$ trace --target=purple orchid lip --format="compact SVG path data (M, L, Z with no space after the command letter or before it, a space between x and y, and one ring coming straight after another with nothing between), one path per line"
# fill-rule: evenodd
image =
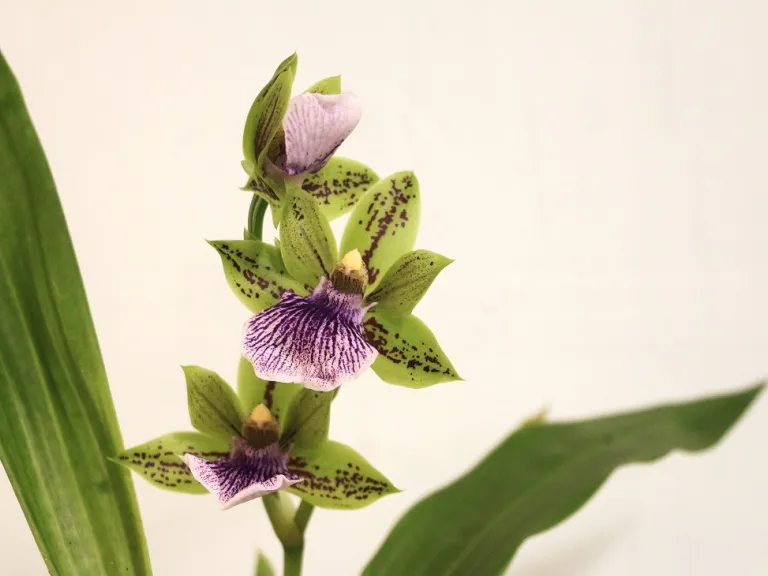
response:
M336 150L357 126L362 114L362 107L356 97L349 92L336 95L326 95L311 93L304 93L295 97L290 101L282 123L284 135L284 146L282 158L277 163L286 175L295 175L307 172L316 172L324 166Z
M304 298L286 291L279 303L252 317L244 327L243 354L251 363L257 376L268 381L301 383L308 388L319 391L330 391L345 382L353 380L373 363L378 353L366 340L361 322L367 309L363 304L363 294L343 292L335 288L331 281L323 279L311 295Z
M235 506L287 487L302 481L302 478L289 472L287 466L288 454L281 451L277 443L258 449L251 447L242 438L236 438L232 454L225 460L211 461L189 454L184 454L182 458L196 480L217 497L223 511Z

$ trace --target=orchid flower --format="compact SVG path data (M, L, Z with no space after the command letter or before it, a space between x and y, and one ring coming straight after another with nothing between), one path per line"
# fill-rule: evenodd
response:
M354 203L349 201L365 190L375 177L371 170L356 161L340 158L327 171L323 169L336 151L357 125L362 115L362 105L351 92L341 92L340 77L331 77L316 83L305 92L289 98L297 68L297 57L293 55L279 65L273 77L256 98L247 117L243 139L244 158L242 165L250 177L244 189L257 193L271 204L276 224L281 214L281 206L289 188L293 186L303 187L322 201L329 209L329 217L334 217L351 208Z
M115 461L133 470L158 487L182 493L214 495L223 511L284 489L317 506L338 509L361 508L385 495L398 492L391 482L353 449L327 438L332 396L290 385L276 390L276 385L256 378L248 361L242 360L238 376L238 396L218 374L198 367L185 367L190 420L198 432L178 432L161 436L141 445L130 448L115 457Z
M242 342L242 354L252 363L256 376L269 381L298 383L317 391L329 391L355 379L370 366L386 382L417 388L460 378L430 330L411 313L438 274L451 260L425 250L413 250L419 218L418 182L411 172L401 172L376 182L358 202L343 234L341 260L328 222L317 202L303 190L292 190L285 199L279 232L279 247L255 240L210 242L219 251L230 287L255 314L245 324Z
M303 481L301 477L288 471L288 452L281 450L279 443L279 427L265 404L259 404L246 419L241 435L233 437L231 450L226 458L212 462L202 457L187 452L180 458L188 467L196 480L218 499L223 510Z

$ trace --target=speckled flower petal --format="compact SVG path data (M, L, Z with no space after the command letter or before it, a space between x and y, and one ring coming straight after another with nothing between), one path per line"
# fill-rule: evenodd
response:
M196 480L217 497L223 510L227 509L297 483L303 479L287 470L287 455L280 452L277 444L259 450L258 451L244 445L239 453L225 460L209 461L191 454L185 454L182 458Z
M289 102L288 109L283 120L283 127L285 138L284 156L281 167L286 174L291 175L316 171L323 167L335 151L348 136L359 122L362 112L361 105L355 96L349 93L334 95L327 95L311 93L304 93L294 98Z
M330 391L347 381L353 380L375 360L377 352L365 339L362 324L364 311L361 295L340 293L328 280L323 280L310 297L300 297L286 291L278 304L252 317L246 324L244 333L243 354L253 365L256 376L268 381L301 383L308 388L319 391Z

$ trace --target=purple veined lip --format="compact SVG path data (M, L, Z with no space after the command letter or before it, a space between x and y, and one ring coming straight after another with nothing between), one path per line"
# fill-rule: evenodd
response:
M290 101L282 123L284 135L284 145L281 156L275 164L287 175L295 175L307 172L315 172L323 167L337 149L356 127L362 115L362 108L358 99L352 93L344 93L336 95L326 95L311 93L304 93L295 97Z
M258 449L249 446L243 438L234 438L236 448L227 459L211 461L189 454L183 454L182 459L189 468L194 478L219 500L222 509L226 510L243 503L301 482L302 478L288 471L287 466L289 455L281 451L277 443Z
M245 325L242 352L251 363L257 376L268 381L301 383L308 388L319 391L329 391L346 382L353 380L373 363L377 355L377 350L366 341L362 321L368 307L363 306L362 294L338 291L329 280L323 279L310 296L301 297L291 292L285 292L277 304L253 316Z

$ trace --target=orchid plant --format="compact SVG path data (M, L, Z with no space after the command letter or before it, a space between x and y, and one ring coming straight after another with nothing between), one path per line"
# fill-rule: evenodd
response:
M342 91L340 77L326 78L291 98L298 62L295 54L284 60L257 96L245 120L242 165L248 177L242 189L253 195L243 238L209 242L220 256L227 284L250 313L243 327L236 389L213 371L196 366L184 366L191 430L167 433L127 450L123 446L88 305L56 189L16 81L0 55L0 437L0 458L51 574L66 576L150 576L152 572L138 508L127 468L155 486L178 493L212 495L223 511L261 499L284 550L284 576L301 574L306 527L315 508L358 509L399 491L390 480L352 447L329 438L330 409L337 394L370 367L386 383L415 388L462 380L433 334L412 312L451 259L415 246L420 215L420 188L415 174L405 171L381 178L365 164L335 154L362 118L362 107L354 95ZM543 413L526 420L463 477L418 502L399 521L364 570L364 576L502 574L526 538L552 528L579 509L615 469L625 464L656 461L673 450L699 451L710 448L724 436L763 389L760 384L729 394L575 422L548 422ZM262 240L263 221L268 208L278 234L273 244ZM339 245L328 221L350 213ZM275 571L265 556L258 557L257 576L271 576Z
M363 163L333 155L361 119L361 105L354 95L342 91L339 77L322 80L304 92L289 99L298 60L294 54L279 65L273 77L256 98L246 119L242 163L248 177L244 190L254 193L244 239L210 241L220 256L227 281L234 294L253 314L244 325L237 393L217 374L199 367L185 367L190 418L196 432L170 433L120 453L115 459L158 487L180 492L213 494L224 509L282 490L300 497L305 507L359 508L398 491L389 480L351 447L327 439L331 403L341 384L350 383L369 367L387 383L417 388L461 379L430 329L411 312L450 259L428 250L414 250L420 215L420 195L417 177L406 170L381 179ZM262 222L267 206L280 233L274 245L261 240ZM338 248L328 220L352 211ZM276 509L268 497L264 502L273 514Z

